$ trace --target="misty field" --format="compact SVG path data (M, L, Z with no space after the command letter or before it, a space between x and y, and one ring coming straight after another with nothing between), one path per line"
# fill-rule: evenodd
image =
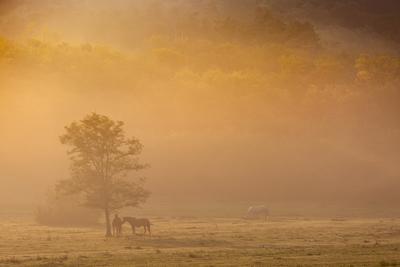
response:
M152 237L142 236L142 229L137 230L137 235L133 236L127 225L123 228L123 236L118 238L105 238L103 228L53 228L20 221L4 220L0 223L0 266L400 266L400 219L368 219L358 220L326 219L322 220L279 218L272 218L269 222L229 218L172 218L160 217L152 219Z

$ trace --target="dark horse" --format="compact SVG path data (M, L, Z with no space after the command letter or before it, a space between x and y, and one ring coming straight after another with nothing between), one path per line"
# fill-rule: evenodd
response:
M131 225L133 235L134 233L135 235L135 228L138 227L144 227L144 233L145 235L147 231L151 236L150 225L151 225L150 221L146 218L125 217L124 217L123 218L122 223L123 225L126 221L127 222Z
M122 221L120 217L119 218L118 214L115 214L115 216L112 222L112 232L113 236L117 236L121 235L122 231Z

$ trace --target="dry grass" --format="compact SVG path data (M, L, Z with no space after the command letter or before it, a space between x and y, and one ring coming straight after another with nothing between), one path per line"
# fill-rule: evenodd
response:
M0 266L400 266L400 220L381 219L353 220L312 220L276 218L269 222L218 218L213 219L199 218L153 218L153 237L140 235L132 236L128 227L124 228L124 236L117 238L105 238L101 228L53 228L18 222L0 222Z

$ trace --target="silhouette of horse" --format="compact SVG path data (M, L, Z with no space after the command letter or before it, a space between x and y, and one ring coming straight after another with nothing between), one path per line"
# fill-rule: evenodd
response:
M151 224L148 218L143 218L127 217L123 217L122 223L123 225L126 221L127 222L131 225L133 235L134 233L135 235L135 228L138 227L144 227L144 233L145 235L147 231L151 236L150 226Z
M121 235L122 231L122 221L120 217L119 218L118 214L115 214L114 218L112 222L112 232L113 236L117 236Z

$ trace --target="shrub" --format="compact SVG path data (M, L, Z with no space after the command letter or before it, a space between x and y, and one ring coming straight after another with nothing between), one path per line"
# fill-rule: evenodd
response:
M76 197L57 197L53 194L48 194L45 203L39 206L36 211L35 215L35 219L37 223L44 225L53 226L92 226L98 224L99 217L102 211L98 210L90 209L80 206L78 201Z

